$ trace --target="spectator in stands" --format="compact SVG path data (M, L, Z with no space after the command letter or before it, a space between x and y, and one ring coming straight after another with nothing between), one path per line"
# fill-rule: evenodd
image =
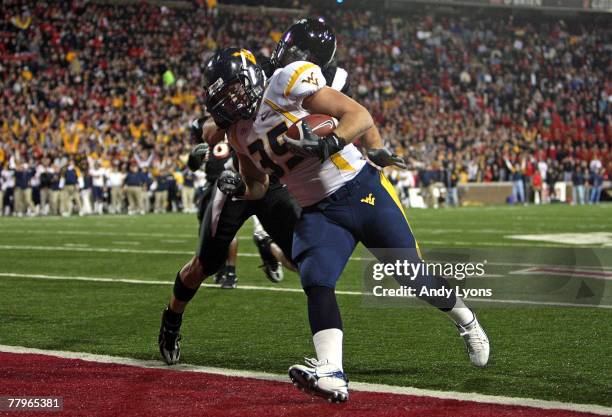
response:
M350 70L352 94L370 110L387 143L410 161L419 173L435 172L443 161L455 163L462 181L509 181L514 164L536 160L543 180L542 199L553 192L556 181L572 182L575 167L584 163L592 174L601 165L605 182L612 171L612 96L609 73L611 62L609 21L591 14L588 19L557 19L545 16L453 15L423 11L407 15L385 12L327 8L323 10L339 36L337 64ZM249 48L267 57L278 39L274 37L296 17L282 12L272 19L255 11L233 11L211 6L206 13L207 0L200 1L201 7L185 10L145 4L113 5L94 2L33 2L24 9L21 0L4 0L1 12L4 34L0 41L0 161L28 160L38 166L44 153L64 172L71 160L99 159L106 169L115 164L137 163L143 171L163 166L173 172L185 168L177 155L185 154L185 128L194 116L201 114L201 63L220 45L235 45ZM435 182L430 175L418 175L418 186L427 191ZM111 201L119 205L123 198L118 189L111 187ZM544 160L548 166L546 176L539 166ZM526 179L534 173L526 163ZM12 195L5 191L5 202L12 202ZM112 203L110 212L121 212ZM163 75L172 73L164 85Z

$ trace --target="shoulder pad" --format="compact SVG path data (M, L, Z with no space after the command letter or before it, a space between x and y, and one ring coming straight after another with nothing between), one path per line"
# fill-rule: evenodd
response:
M296 61L279 70L275 75L276 79L275 86L276 93L286 97L303 98L312 94L326 86L326 81L323 75L320 67L313 63L305 61Z

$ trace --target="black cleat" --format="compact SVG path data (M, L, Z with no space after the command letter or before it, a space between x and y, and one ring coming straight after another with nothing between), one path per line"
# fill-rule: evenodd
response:
M217 284L222 285L226 278L226 274L227 270L226 271L226 266L223 266L215 275L214 279L214 283Z
M224 289L234 289L237 287L237 283L238 279L235 272L231 272L229 271L225 274L225 278L221 284L221 288Z
M284 279L284 275L281 263L273 255L270 247L273 242L272 238L264 232L255 232L253 235L253 239L258 249L263 265L261 265L268 279L276 284Z
M158 338L158 343L161 354L165 362L169 365L176 364L180 358L180 342L181 338L180 333L180 324L175 328L168 328L166 321L166 315L167 307L162 314L162 322Z

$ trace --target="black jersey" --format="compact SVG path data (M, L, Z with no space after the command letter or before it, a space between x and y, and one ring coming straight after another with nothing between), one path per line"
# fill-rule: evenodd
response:
M326 85L348 95L349 87L349 79L347 71L342 68L337 66L334 61L326 67L321 69L326 81ZM274 73L276 69L271 63L269 58L265 57L260 57L257 61L264 71L267 78L270 78Z
M214 183L223 171L228 168L226 165L230 159L235 158L235 154L227 142L223 141L215 145L211 150L210 155L205 165L206 180L210 183Z
M326 80L326 85L347 95L349 91L349 79L347 71L342 68L338 67L333 63L322 69L322 73Z

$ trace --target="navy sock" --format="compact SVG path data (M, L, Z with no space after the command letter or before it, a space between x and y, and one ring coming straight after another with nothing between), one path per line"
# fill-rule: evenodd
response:
M342 323L339 308L336 300L334 288L319 286L304 288L308 298L308 313L311 330L313 335L322 330L333 328L342 329Z

